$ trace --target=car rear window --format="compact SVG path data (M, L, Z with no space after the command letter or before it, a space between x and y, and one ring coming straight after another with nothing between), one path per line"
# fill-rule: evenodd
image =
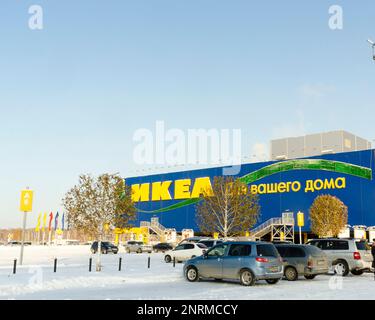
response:
M310 245L305 248L314 256L318 256L322 255L322 253L321 249L318 248L318 247L311 245Z
M278 251L281 256L282 257L286 257L287 249L287 247L285 246L276 246L276 247Z
M237 244L233 244L235 245L231 245L228 255L231 256L249 256L251 253L251 245Z
M263 244L261 245L257 245L257 255L260 257L278 257L278 252L274 246L272 245L267 244Z
M357 241L356 244L357 250L369 250L371 249L367 242L368 241Z

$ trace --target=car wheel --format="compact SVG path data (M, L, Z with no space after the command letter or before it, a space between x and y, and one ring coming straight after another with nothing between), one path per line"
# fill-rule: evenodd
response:
M138 249L136 252L139 254L142 253L142 249Z
M240 281L241 285L246 286L253 286L255 282L255 278L251 270L247 269L240 271Z
M316 278L316 275L304 275L305 279L310 280L312 280Z
M350 271L352 272L351 273L356 276L360 276L363 275L364 271L360 270L356 270L354 269Z
M130 254L131 251L129 250L131 249L127 249L126 252Z
M118 251L113 251L113 252L115 255L118 254Z
M267 279L266 282L271 285L273 285L277 284L280 280L281 279Z
M287 267L285 270L284 274L287 280L290 281L296 281L298 278L298 274L296 269L292 267Z
M190 258L193 259L197 257L194 255Z
M335 274L339 276L341 276L346 277L349 273L349 267L346 261L342 260L337 260L333 265Z
M164 259L166 263L170 263L172 260L171 256L169 255L167 255L167 257L166 255Z
M198 271L195 267L191 266L189 266L186 271L186 277L189 282L195 282L199 280L199 276Z

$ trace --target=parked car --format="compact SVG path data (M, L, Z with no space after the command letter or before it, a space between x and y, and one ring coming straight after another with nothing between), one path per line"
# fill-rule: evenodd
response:
M159 243L153 246L153 251L156 252L160 252L160 251L164 253L165 252L171 250L173 250L173 246L171 244L167 243Z
M103 254L107 254L111 252L115 254L117 254L119 249L118 248L118 247L111 243L106 241L102 241L104 242L101 242L101 253ZM94 254L96 254L98 250L98 241L95 241L91 246L91 252Z
M275 247L272 243L258 242L225 242L214 247L209 250L202 256L191 259L186 262L184 268L184 275L188 281L193 282L197 281L201 278L212 278L218 280L230 279L239 280L242 285L247 286L253 286L257 280L265 280L270 284L276 284L283 276L283 265L281 257Z
M310 280L314 279L317 275L325 274L329 272L328 259L325 253L317 247L305 245L285 244L277 244L276 247L283 260L284 270L284 277L289 281L297 281L299 276L303 276L307 279Z
M224 242L225 241L213 239L207 239L205 240L201 240L197 243L201 243L204 244L207 248L211 248L215 246Z
M293 242L289 241L273 241L271 242L275 245L284 245L293 244Z
M181 241L178 245L185 243L198 243L200 241L204 240L208 240L211 238L205 237L190 237L192 238L187 238Z
M337 275L346 276L351 272L354 275L361 275L366 271L371 271L372 260L373 260L370 249L366 240L346 239L341 239L334 238L330 239L320 239L310 240L307 244L315 246L322 250L327 254L329 265Z
M12 246L21 245L21 242L19 241L10 241L6 244Z
M141 241L128 241L126 245L125 244L125 249L127 253L133 253L131 252L140 253L145 253L143 252L151 253L152 251L152 246L150 245L148 245Z
M166 252L164 256L164 259L166 263L170 263L174 258L176 262L182 262L192 258L200 256L206 252L208 248L204 245L199 243L183 243L179 245L174 249Z

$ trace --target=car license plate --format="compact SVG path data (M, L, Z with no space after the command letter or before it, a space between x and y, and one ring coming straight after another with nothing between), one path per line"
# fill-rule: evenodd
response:
M270 267L269 270L269 272L274 273L280 272L279 271L279 267L277 266L273 266L275 267Z

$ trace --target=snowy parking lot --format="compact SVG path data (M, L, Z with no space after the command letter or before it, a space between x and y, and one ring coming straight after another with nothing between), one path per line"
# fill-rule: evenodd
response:
M328 275L320 276L311 282L303 278L295 282L282 281L274 286L259 281L255 287L244 287L235 282L202 281L195 283L190 283L184 279L182 272L183 264L166 264L163 260L163 254L126 254L122 247L118 255L103 255L103 272L95 272L95 256L93 263L93 272L88 272L90 253L89 246L25 247L24 265L17 268L17 273L13 275L13 260L19 257L20 247L0 246L0 299L150 299L170 299L187 300L210 299L269 300L294 300L311 299L338 300L355 299L362 300L375 299L375 283L373 274L367 274L357 277L351 275L346 278L337 277ZM53 263L55 256L58 260L57 273L53 273ZM118 271L119 257L122 257L122 270ZM152 257L150 267L148 269L148 257Z

